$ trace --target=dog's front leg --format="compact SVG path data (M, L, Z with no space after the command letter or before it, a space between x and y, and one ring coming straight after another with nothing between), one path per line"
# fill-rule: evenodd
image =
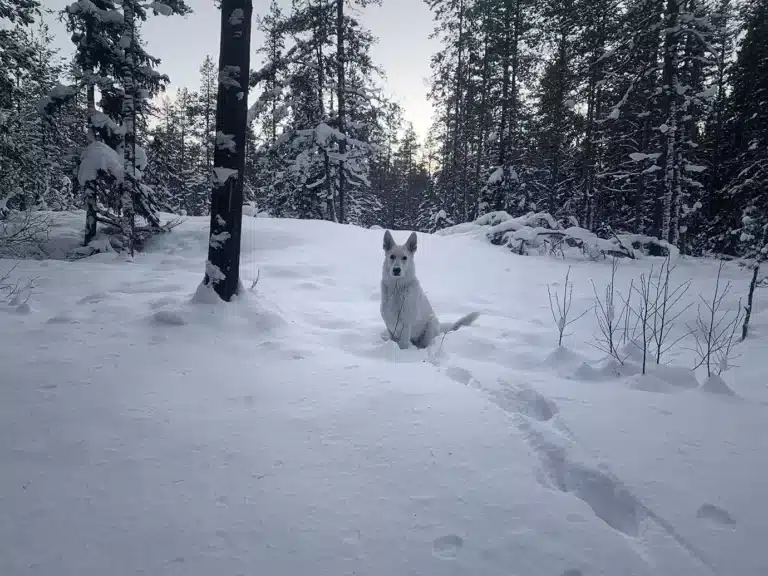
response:
M407 349L411 344L411 334L412 330L410 325L404 325L401 331L397 342L401 350L402 349Z

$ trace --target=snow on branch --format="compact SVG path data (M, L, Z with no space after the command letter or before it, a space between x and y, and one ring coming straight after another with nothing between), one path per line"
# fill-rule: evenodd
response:
M167 17L173 15L174 11L172 7L164 3L155 1L149 4L148 8L152 9L155 13L160 14Z
M123 161L114 150L104 143L99 141L94 141L86 147L82 154L78 174L78 180L81 186L84 186L87 182L97 180L101 171L114 177L117 182L121 182L124 177Z
M70 14L85 14L103 23L122 24L124 20L122 12L115 10L107 10L99 8L90 0L79 0L67 6L66 11Z
M644 252L651 252L676 258L679 253L677 248L667 242L653 237L637 234L619 234L611 232L611 238L602 238L590 231L574 225L565 227L547 212L531 213L518 217L513 217L503 210L483 215L473 222L443 229L437 233L443 235L461 234L476 230L482 230L486 239L495 245L505 246L519 254L528 254L531 250L548 251L552 254L564 254L564 248L577 248L590 258L614 256L635 259Z
M273 78L277 72L278 69L296 61L300 54L299 49L304 43L297 43L288 50L283 57L269 62L260 69L256 71L251 71L249 79L249 87L254 88L263 81Z
M67 104L77 95L78 91L77 87L58 84L45 96L41 98L38 102L37 108L40 115L47 117L52 115L55 109Z

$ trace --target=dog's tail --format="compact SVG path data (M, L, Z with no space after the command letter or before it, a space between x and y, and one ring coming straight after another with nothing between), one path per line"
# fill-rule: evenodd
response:
M475 322L475 320L479 317L480 313L478 312L473 312L464 316L452 323L440 323L440 333L443 334L455 331L464 326L468 326Z

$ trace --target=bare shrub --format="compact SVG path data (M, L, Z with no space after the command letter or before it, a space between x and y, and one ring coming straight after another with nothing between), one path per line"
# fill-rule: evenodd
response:
M638 338L633 334L629 342L640 351L642 355L642 374L647 374L647 359L649 355L650 345L653 340L653 322L655 311L655 306L653 296L653 267L647 277L645 273L640 275L639 288L632 283L631 287L640 300L636 306L630 306L629 299L626 302L629 309L637 318L637 322L636 329L639 330L641 339L638 343Z
M706 300L700 295L701 302L698 307L698 311L695 327L691 329L695 337L697 362L694 369L705 366L707 370L707 376L711 377L713 372L718 375L728 368L736 341L735 337L736 331L743 318L740 300L736 311L723 308L723 302L730 292L732 286L730 281L721 288L721 276L724 262L720 262L714 291L710 300Z
M0 273L0 301L14 305L18 305L27 302L30 297L35 286L33 279L22 282L21 280L11 281L10 279L18 264L3 273Z
M43 246L48 239L51 222L48 214L30 210L24 211L9 211L0 217L0 256L16 258L22 258L27 257L32 249L45 253Z
M664 355L691 333L686 332L673 341L669 341L677 320L693 303L683 306L682 302L691 285L690 280L671 287L671 277L675 267L668 256L658 270L652 266L648 274L640 274L639 283L631 282L626 298L615 289L615 279L618 262L614 257L612 264L611 278L602 297L593 283L599 332L594 338L594 346L612 356L623 364L629 354L628 348L636 348L642 354L642 373L646 374L649 357L659 365ZM616 295L624 302L617 316L616 305Z
M562 302L557 294L553 295L549 284L547 288L551 313L558 330L558 346L562 346L562 340L564 335L565 329L588 313L589 309L585 311L575 318L569 319L571 313L573 285L569 280L571 267L569 266L565 279L562 295Z
M254 292L257 286L260 279L260 270L257 270L257 275L255 280L253 280L250 289L250 291Z
M595 336L593 346L611 356L616 357L623 365L623 359L619 358L618 347L621 329L628 311L628 305L624 305L618 316L616 316L616 296L615 279L618 266L618 259L613 256L610 280L605 289L603 296L601 297L593 280L592 284L595 301L594 311L598 324L599 334Z
M654 288L652 334L652 339L655 346L655 359L657 364L661 363L662 356L691 333L687 331L674 341L667 343L667 340L679 317L691 307L693 302L681 307L681 301L690 288L691 279L673 288L670 287L670 277L676 266L672 265L668 256L659 269L658 274L653 282Z

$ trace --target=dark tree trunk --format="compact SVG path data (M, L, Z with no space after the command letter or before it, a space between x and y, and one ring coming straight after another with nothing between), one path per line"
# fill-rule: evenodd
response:
M759 260L754 264L753 275L749 289L747 305L745 309L745 316L742 328L742 341L746 339L748 335L749 324L753 307L753 302L754 294L758 281L760 266L760 262Z
M482 186L481 181L483 164L484 164L486 152L485 145L487 137L488 127L488 109L487 102L489 87L489 72L488 35L486 32L483 43L482 75L479 131L475 169L474 182L481 190ZM475 198L470 218L473 219L479 216L477 198ZM486 17L485 24L486 28L488 26Z
M127 47L121 73L124 93L121 108L123 134L122 139L122 150L124 162L124 176L121 188L120 206L121 210L121 230L124 243L123 247L133 257L135 248L135 98L136 88L134 76L134 64L133 53L135 40L135 14L133 0L128 0L123 3L124 20L126 25Z
M507 146L510 148L509 153L516 149L518 114L518 79L520 63L519 48L519 40L522 34L523 18L521 0L516 0L515 5L515 17L514 28L512 32L510 51L509 56L511 67L511 75L509 82L508 96L510 100L508 107L509 136L507 139Z
M662 112L663 121L668 128L663 135L663 150L661 158L661 164L663 177L660 197L657 202L657 220L656 224L659 230L658 237L676 244L671 238L675 235L673 231L673 215L675 207L676 197L677 172L679 167L677 149L678 133L679 129L677 103L678 97L675 90L677 79L678 55L678 35L680 0L667 0L666 26L663 53L663 72L662 83L663 89Z
M509 129L508 125L509 113L510 65L511 25L510 0L505 0L503 21L504 37L502 59L502 88L499 139L499 148L498 165L503 168L507 162L507 153L509 145ZM497 186L494 201L494 211L504 210L506 206L506 193L503 182Z
M339 163L338 195L339 203L339 223L345 223L345 167L344 156L346 152L345 127L344 117L346 112L345 107L345 64L344 41L344 0L337 0L337 19L336 23L337 31L337 107L338 129L343 136L339 142L339 152L341 157Z
M595 230L596 225L598 202L595 191L595 172L597 149L595 144L597 127L597 122L600 118L601 112L601 91L599 83L601 76L599 60L605 49L605 13L601 12L595 44L592 53L592 60L588 84L587 110L584 161L583 168L585 209L584 218L584 226L591 231Z
M642 172L638 175L635 192L634 215L634 231L639 234L645 233L645 214L646 184L646 175ZM650 141L652 130L650 117L646 116L643 120L643 125L641 135L640 151L645 152L648 148Z
M209 252L204 284L211 284L221 299L228 302L238 291L240 282L239 273L243 196L243 182L245 162L245 148L252 6L252 0L221 0L221 32L219 62L219 82L217 99L216 132L234 140L234 150L227 146L216 146L214 153L214 186L212 192Z
M458 202L456 184L458 168L458 148L460 143L461 125L461 96L464 92L463 65L465 33L464 24L465 12L464 1L460 0L459 9L459 13L457 55L457 64L454 90L453 131L451 149L451 168L450 177L452 181L451 185L452 193L452 203L451 210L454 216L458 216L456 209Z
M184 94L184 98L181 102L180 121L181 126L180 135L180 157L178 173L180 178L181 196L186 206L188 213L193 213L193 211L190 199L187 194L185 167L186 161L186 111L188 102L187 101L187 94Z
M317 7L317 11L319 20L317 23L318 33L315 35L319 38L316 42L315 53L317 60L318 89L317 92L319 116L322 121L326 121L326 113L324 100L325 78L325 64L324 60L323 47L326 41L326 25L324 5L323 0L319 0ZM331 182L330 161L326 150L322 149L325 180L324 181L324 187L326 195L326 208L328 215L332 221L337 222L338 218L335 199L335 193Z
M723 118L723 112L726 95L726 57L728 49L729 39L727 30L728 22L728 5L725 1L720 7L719 24L720 34L718 38L719 42L717 60L717 78L716 82L717 90L714 105L714 140L712 144L712 165L710 181L710 197L714 198L721 186L722 154L723 129L724 125ZM716 215L714 202L709 201L708 206L708 215L710 219Z
M552 174L549 195L549 209L554 215L557 207L557 191L559 183L563 149L563 141L564 137L562 132L565 114L563 109L566 90L567 56L567 34L565 24L561 29L560 37L558 47L558 73L557 92L558 96L557 100L558 104L554 115L555 131L552 144Z
M97 233L97 200L96 193L91 182L87 182L83 193L86 211L86 221L83 246L87 246L94 239ZM95 140L92 118L96 111L95 104L95 92L93 83L89 82L86 91L87 119L88 127L88 136L87 143L90 144ZM86 25L86 43L90 45L92 32L92 24L89 19ZM87 72L93 72L93 67L89 66ZM76 176L75 182L79 187L79 180Z

